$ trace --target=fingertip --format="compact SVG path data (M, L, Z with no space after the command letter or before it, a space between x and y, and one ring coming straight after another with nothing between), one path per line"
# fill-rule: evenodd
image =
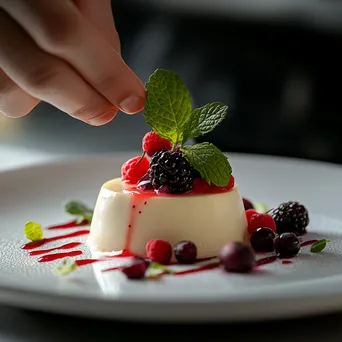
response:
M116 116L118 112L118 109L113 109L111 110L106 112L102 114L101 115L91 119L89 119L86 121L85 122L93 126L102 126L112 121Z
M144 106L145 98L141 97L142 96L131 95L120 102L119 106L118 106L120 110L127 114L135 114L143 110Z

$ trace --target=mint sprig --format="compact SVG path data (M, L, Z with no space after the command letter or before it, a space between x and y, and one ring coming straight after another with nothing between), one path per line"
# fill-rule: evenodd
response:
M158 69L150 76L149 80L146 84L147 94L144 114L147 124L160 136L167 139L175 145L183 139L184 126L191 114L192 110L191 98L186 86L182 79L176 74L169 71Z
M77 216L77 223L81 223L85 221L89 222L92 220L93 214L93 210L91 209L81 202L77 201L71 201L66 204L64 208L66 212L72 215Z
M325 248L327 244L327 243L332 242L329 240L323 239L316 242L311 246L310 251L310 252L314 253L318 253L322 252Z
M232 169L228 161L226 156L215 146L211 144L205 142L205 143L196 144L191 146L184 146L184 153L186 158L195 169L199 172L201 176L209 185L213 184L220 187L227 186L230 179L232 173Z
M232 169L225 155L216 147L212 144L207 143L197 144L190 146L183 146L187 141L211 132L214 128L224 120L228 107L224 104L218 102L210 103L202 107L193 110L189 92L183 80L175 73L165 70L157 69L150 77L146 85L147 92L145 104L145 112L144 114L147 124L151 126L152 130L161 137L169 140L173 145L174 150L178 148L184 153L185 157L196 170L200 173L201 177L209 183L221 187L228 185L232 173Z
M225 119L228 107L224 104L215 102L217 103L210 103L202 107L198 108L194 110L186 123L184 128L183 139L182 143L184 143L190 139L194 139L198 137L206 134L210 132L219 124Z

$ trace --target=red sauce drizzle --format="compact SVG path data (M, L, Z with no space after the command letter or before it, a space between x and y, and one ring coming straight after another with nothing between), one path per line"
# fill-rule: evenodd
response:
M45 255L39 258L38 261L39 262L43 263L44 262L48 262L63 258L68 257L77 256L82 254L83 252L79 250L77 250L75 251L68 252L62 253L57 253Z
M122 269L122 267L114 267L110 268L107 269L101 271L105 273L107 273L105 272L116 271Z
M86 225L89 224L89 223L85 221L80 223L77 223L75 220L64 224L58 225L50 226L45 229L49 230L53 230L66 229L73 228Z
M60 240L62 239L75 237L87 234L89 233L89 230L80 230L82 231L77 231L72 233L58 236L49 238L46 238L39 241L30 242L22 246L21 248L25 250L30 250L35 248L40 247L50 242Z
M197 268L172 273L171 275L178 276L190 274L197 273L214 269L219 267L219 262L210 264Z
M317 239L313 239L315 240L311 240L305 241L301 243L301 247L309 246L312 245L318 241Z
M61 246L49 249L40 250L32 251L28 254L31 256L34 256L43 254L47 254L48 253L56 250L71 249L76 247L82 244L81 242L73 242L71 243L65 244Z
M292 264L292 261L288 260L282 260L282 264L286 265L291 264Z
M277 256L269 256L271 257L267 257L257 260L255 267L256 266L257 267L268 264L275 262L278 259Z
M83 259L79 260L76 260L76 265L79 266L83 266L87 265L92 264L99 261L104 261L101 259Z

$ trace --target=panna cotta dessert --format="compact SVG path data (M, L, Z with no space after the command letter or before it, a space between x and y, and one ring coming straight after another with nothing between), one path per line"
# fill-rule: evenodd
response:
M126 190L120 177L106 182L102 187L94 211L88 243L94 249L106 252L127 250L136 255L145 256L147 242L154 239L164 239L174 246L180 241L186 240L191 241L197 246L197 258L204 258L216 256L225 242L234 241L243 241L246 235L247 223L244 206L237 185L233 186L230 190L228 188L210 193L201 193L197 194L192 192L185 195L175 195L157 194L153 191Z
M184 83L177 74L163 70L157 70L150 78L146 85L147 95L145 106L145 122L151 126L152 131L146 134L142 143L142 155L134 157L123 164L120 177L106 182L101 188L94 211L88 242L89 246L98 251L111 252L125 251L142 257L146 256L148 242L155 239L164 240L173 246L182 241L193 243L196 247L196 258L216 257L225 243L232 241L244 242L247 232L247 222L244 205L227 158L220 150L210 143L202 143L187 145L187 141L210 132L225 118L227 106L221 103L211 103L193 110L189 93Z

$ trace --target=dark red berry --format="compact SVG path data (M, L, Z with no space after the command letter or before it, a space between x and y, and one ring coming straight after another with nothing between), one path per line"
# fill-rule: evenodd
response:
M283 233L275 238L274 242L275 248L275 252L282 258L286 258L293 257L298 254L298 253L300 249L300 241L296 235L297 234L291 233Z
M158 151L163 150L171 150L172 146L170 142L166 139L162 138L157 134L154 132L149 132L147 133L146 133L142 141L142 147L143 151L145 151L148 156L151 157Z
M272 229L275 233L276 229L276 225L272 216L268 214L256 213L258 214L251 215L248 226L248 233L250 234L255 230L258 228L266 227Z
M243 202L244 204L245 210L254 209L254 207L251 201L245 198L243 198Z
M256 252L270 252L274 251L274 239L276 235L273 230L263 227L262 228L258 228L254 231L252 233L250 237L250 241L251 245Z
M131 265L124 267L123 267L121 271L130 279L141 279L145 277L145 274L148 267L146 263L144 261L136 259Z
M220 261L226 270L230 272L242 273L246 273L252 270L256 262L255 255L253 249L248 245L241 242L232 242L225 245L220 251L219 256Z
M137 188L143 190L152 190L153 188L153 186L148 173L146 173L139 181L138 185L137 183Z
M151 240L146 244L146 248L147 258L155 262L163 264L169 263L171 259L172 255L172 247L170 243L164 240L160 239L154 239L156 240Z
M141 178L142 177L146 174L149 168L149 162L147 158L139 156L132 158L125 162L122 166L121 170L122 180L131 183L138 183Z
M174 253L178 263L183 264L191 264L195 262L197 258L197 249L196 245L192 242L188 241L180 241L182 242L178 242L174 248Z

